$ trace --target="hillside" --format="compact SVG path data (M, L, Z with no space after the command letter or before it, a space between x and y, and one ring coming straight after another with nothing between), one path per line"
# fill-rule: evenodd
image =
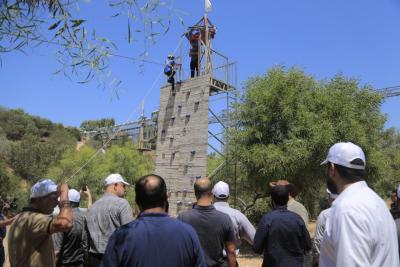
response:
M21 109L9 109L0 107L0 196L10 198L25 198L26 193L31 183L43 177L49 167L58 162L64 152L69 149L74 149L77 143L80 139L80 133L77 128L69 127L65 127L61 124L54 123L49 120L36 116L29 115Z

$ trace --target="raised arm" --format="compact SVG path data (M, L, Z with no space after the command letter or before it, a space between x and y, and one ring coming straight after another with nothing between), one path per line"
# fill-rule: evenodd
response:
M52 220L50 227L50 233L63 232L67 231L71 229L72 229L73 223L72 210L70 202L68 198L68 194L69 188L67 183L63 183L58 186L58 191L60 195L60 212L57 216L57 217Z
M92 206L93 202L91 192L88 186L86 184L86 189L84 192L81 188L80 193L82 197L82 195L86 197L87 197L87 206L88 204L87 209L88 209Z

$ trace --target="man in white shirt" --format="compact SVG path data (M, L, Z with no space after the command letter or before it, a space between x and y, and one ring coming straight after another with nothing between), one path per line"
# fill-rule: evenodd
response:
M250 245L253 245L254 237L256 231L255 228L244 214L238 210L230 207L228 202L229 194L229 185L222 181L218 181L214 186L212 192L214 196L214 206L217 210L222 212L226 214L231 218L234 228L236 241L235 242L237 250L236 249L237 254L238 254L241 243L242 240L246 240Z
M360 147L352 143L337 143L330 148L326 160L321 163L327 165L327 187L333 193L339 193L338 197L332 205L329 218L327 220L324 235L320 249L320 266L338 266L342 267L355 266L396 267L400 266L395 224L384 202L373 190L369 188L364 179L364 175L366 162L364 153Z
M327 188L328 200L329 208L326 209L320 212L317 219L316 225L315 236L313 240L313 257L314 265L318 265L319 258L320 252L320 245L324 234L326 222L329 216L331 210L331 206L333 202L337 197L339 195L331 193Z

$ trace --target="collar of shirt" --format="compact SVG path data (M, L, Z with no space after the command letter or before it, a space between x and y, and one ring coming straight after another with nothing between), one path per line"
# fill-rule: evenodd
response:
M39 213L46 214L42 212L37 209L36 209L32 207L25 207L21 210L24 212L25 211L29 211Z
M224 201L216 201L218 202L214 202L213 204L214 206L227 207L231 207L228 205L230 204Z
M145 212L141 212L138 217L139 218L154 217L168 217L168 214L163 212L163 213L146 212Z
M367 183L364 181L358 181L360 182L356 182L348 186L345 190L341 192L334 202L332 203L332 207L336 206L339 203L344 199L348 198L348 197L353 195L356 192L362 189L363 188L368 187Z
M282 205L278 205L274 207L273 210L287 210L287 206L286 205L280 206Z
M118 196L112 193L105 192L103 196L113 197L120 198Z
M216 208L212 205L206 206L200 206L196 205L195 204L194 209L201 210L213 210Z

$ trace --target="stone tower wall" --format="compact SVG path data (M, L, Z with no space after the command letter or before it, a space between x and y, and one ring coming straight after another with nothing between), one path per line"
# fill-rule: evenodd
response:
M209 77L205 76L194 78L175 85L175 89L173 92L170 83L160 89L160 108L158 120L158 128L156 158L156 173L165 179L170 194L169 203L169 213L176 216L180 211L190 209L195 201L193 186L196 178L205 177L206 173L208 140L208 116L210 83Z

